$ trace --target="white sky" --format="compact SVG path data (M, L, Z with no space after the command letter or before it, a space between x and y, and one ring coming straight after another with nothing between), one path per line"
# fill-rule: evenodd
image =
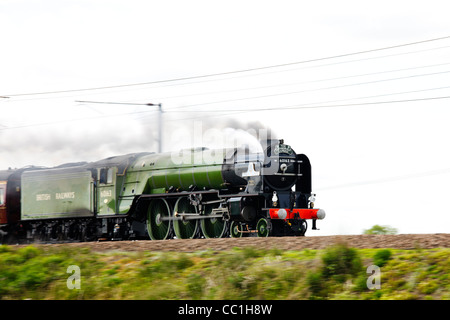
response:
M80 103L75 101L162 103L164 111L164 151L172 151L202 143L209 147L221 147L230 136L242 136L242 129L267 127L298 152L309 155L313 169L313 188L317 194L316 205L326 210L327 218L317 224L321 231L308 231L307 235L358 234L376 224L389 225L398 229L400 233L437 233L450 231L450 151L448 147L450 110L450 99L442 99L376 104L363 103L424 99L450 96L450 38L318 61L290 64L450 36L450 23L446 1L127 1L0 0L0 96L10 97L0 99L0 168L19 167L31 164L49 166L75 161L92 161L123 153L157 150L157 113L147 106ZM153 82L258 68L283 64L288 66L218 76L149 84ZM223 131L222 141L193 138L194 128L206 130L214 128ZM21 95L113 86L113 88L46 94ZM328 105L345 105L331 108L299 108ZM267 111L242 112L256 109L271 109ZM114 87L139 83L148 83L144 85Z

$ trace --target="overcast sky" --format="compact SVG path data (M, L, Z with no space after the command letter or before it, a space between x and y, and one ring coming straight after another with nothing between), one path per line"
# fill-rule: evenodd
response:
M327 218L317 224L321 231L308 231L307 235L358 234L376 224L389 225L398 229L400 233L437 233L450 231L450 151L448 144L450 133L450 22L445 1L135 1L0 0L0 111L0 169L33 165L51 166L74 161L94 161L110 156L134 152L157 150L158 114L152 106L102 104L78 101L141 103L163 103L163 151L203 145L213 148L226 146L231 138L239 137L253 141L245 132L249 130L269 129L297 151L309 155L313 170L313 188L317 195L316 205L326 210Z

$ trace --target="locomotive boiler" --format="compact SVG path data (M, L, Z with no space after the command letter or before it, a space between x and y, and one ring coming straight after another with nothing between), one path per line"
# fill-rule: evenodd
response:
M316 221L325 218L325 210L314 208L314 195L311 189L311 166L307 155L297 153L282 140L264 141L260 152L250 152L248 148L209 149L205 148L184 149L178 152L158 153L136 153L112 157L94 162L69 163L50 168L30 167L13 170L0 171L0 235L4 241L88 241L102 239L142 239L163 240L173 238L181 239L256 236L304 236L308 226L307 220L312 221L312 229L316 229Z

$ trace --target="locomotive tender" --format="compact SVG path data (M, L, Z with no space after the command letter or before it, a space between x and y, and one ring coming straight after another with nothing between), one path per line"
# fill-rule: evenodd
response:
M297 154L282 140L269 140L262 143L262 153L250 153L248 148L236 148L212 150L201 148L188 149L175 153L137 153L112 157L95 162L70 163L51 168L29 167L12 170L0 171L0 236L4 242L33 241L90 241L100 239L143 239L162 240L174 237L181 239L203 237L208 238L254 236L264 237L293 235L302 236L306 233L308 219L312 219L312 229L316 229L316 221L325 217L324 209L314 209L314 196L311 192L311 167L308 157L303 154Z

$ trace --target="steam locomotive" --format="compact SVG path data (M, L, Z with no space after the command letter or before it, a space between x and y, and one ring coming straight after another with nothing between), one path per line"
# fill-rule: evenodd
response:
M312 229L316 229L316 221L325 217L325 210L314 208L315 194L311 193L311 166L307 155L297 153L282 140L270 140L262 142L262 152L250 152L247 147L211 150L206 148L185 149L178 152L160 153L136 153L112 157L95 162L70 163L50 168L29 166L25 168L0 171L0 237L3 243L32 242L65 242L103 240L142 239L162 240L173 238L181 239L256 236L303 236L308 228L307 220L312 220Z

